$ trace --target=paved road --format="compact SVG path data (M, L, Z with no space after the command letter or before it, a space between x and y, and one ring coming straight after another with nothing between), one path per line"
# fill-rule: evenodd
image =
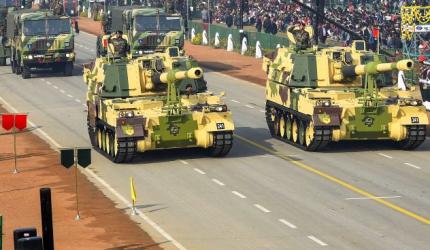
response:
M110 197L124 207L118 196L129 197L129 177L134 176L138 197L138 209L187 249L317 249L321 248L340 249L428 249L430 230L430 187L429 140L417 150L412 152L393 150L388 144L366 143L343 143L331 146L326 153L308 153L270 138L264 119L264 88L213 72L207 72L206 76L211 90L216 91L227 90L226 101L234 113L238 136L231 154L223 159L209 158L194 150L162 151L142 154L133 164L115 165L94 152L92 171L109 185L108 189L95 180L93 175L88 176ZM41 73L30 80L24 80L10 73L10 67L0 67L0 96L19 111L29 112L31 120L62 146L88 146L84 104L86 88L80 74L80 68L76 67L74 76L66 77ZM82 32L76 39L78 56L77 65L88 61L94 56L95 38ZM173 244L164 238L150 226L135 216L137 221L166 248L174 248ZM114 188L116 196L111 193Z

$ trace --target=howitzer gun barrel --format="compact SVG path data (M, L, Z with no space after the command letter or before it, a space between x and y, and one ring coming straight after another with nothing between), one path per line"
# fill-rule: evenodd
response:
M185 71L179 71L175 70L167 72L160 74L158 78L159 82L164 83L168 83L186 79L198 79L202 77L203 75L203 70L199 67L195 67Z
M395 70L399 70L408 71L413 69L414 64L412 60L400 60L400 61L392 63L380 63L372 62L364 65L346 66L342 68L342 73L344 77L351 77L360 75L371 74L381 74L381 73L390 71Z

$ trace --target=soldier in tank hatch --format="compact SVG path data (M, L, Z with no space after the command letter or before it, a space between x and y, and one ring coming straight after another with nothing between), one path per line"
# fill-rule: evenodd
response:
M299 23L292 26L288 28L288 32L292 33L296 42L296 48L299 50L304 50L311 47L310 40L310 35L305 29L305 25L303 22L299 22ZM295 28L298 27L298 29Z
M122 37L123 34L122 31L117 31L114 36L111 36L110 41L112 44L114 48L114 53L115 57L126 57L127 55L128 49L128 45L127 40Z

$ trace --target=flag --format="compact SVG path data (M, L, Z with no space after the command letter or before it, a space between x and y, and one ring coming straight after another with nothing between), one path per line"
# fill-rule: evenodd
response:
M13 114L2 114L2 126L5 130L9 130L13 128L14 126L15 115Z
M20 130L22 130L26 128L27 126L27 114L16 114L15 117L15 127Z
M134 185L133 177L130 177L130 186L131 196L133 203L133 207L136 201L136 193Z

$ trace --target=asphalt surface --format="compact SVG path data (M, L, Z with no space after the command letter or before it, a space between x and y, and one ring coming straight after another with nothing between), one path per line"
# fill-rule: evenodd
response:
M228 157L221 159L209 158L197 150L174 150L153 152L142 154L131 164L115 165L94 151L91 169L97 178L89 174L89 179L93 181L126 212L131 212L118 197L130 198L129 177L133 175L138 197L138 210L166 232L185 248L190 249L317 249L321 248L340 249L428 249L430 241L430 188L429 139L415 151L400 151L392 148L390 144L378 142L341 143L330 146L327 151L319 153L308 153L271 138L267 130L263 112L265 99L263 87L209 71L206 75L210 89L216 92L226 90L225 100L233 112L237 130L233 148ZM65 77L47 72L40 72L28 81L11 73L10 67L0 67L0 96L9 104L21 112L29 112L30 119L42 130L62 146L89 146L86 124L85 92L86 87L82 79L80 64L91 61L95 54L95 37L82 33L75 38L76 43L77 59L74 76ZM135 216L136 221L167 249L177 247L146 222ZM102 178L109 188L96 181Z

